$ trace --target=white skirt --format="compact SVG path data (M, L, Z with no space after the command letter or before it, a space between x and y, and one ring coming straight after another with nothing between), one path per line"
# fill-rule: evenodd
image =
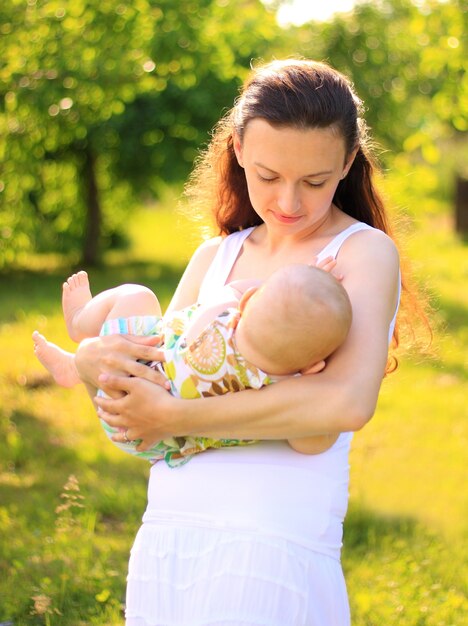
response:
M346 458L351 437L343 434L330 450L320 455L299 455L284 442L263 442L257 445L206 451L193 457L186 465L173 470L161 461L152 466L148 490L148 506L131 552L128 578L126 615L128 626L350 626L347 594L340 561L342 524L347 502L348 463Z
M143 524L137 535L130 557L127 591L126 626L348 626L350 622L347 594L340 562L280 537L233 529L184 525L177 526L153 522Z

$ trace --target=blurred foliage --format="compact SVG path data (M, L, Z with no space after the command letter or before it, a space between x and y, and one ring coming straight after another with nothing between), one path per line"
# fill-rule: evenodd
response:
M309 24L297 29L296 35L301 42L303 53L321 57L351 77L359 95L365 100L367 121L383 146L394 153L419 151L426 162L433 165L439 162L440 156L437 144L442 140L468 130L468 91L466 35L468 30L468 12L465 0L452 0L445 2L433 0L375 0L358 3L351 14L340 14L331 22L324 24Z
M385 163L399 155L399 164L411 169L414 162L435 168L460 165L458 146L468 123L468 82L466 76L466 51L467 13L462 0L380 0L359 2L351 14L339 14L328 23L311 22L300 27L279 28L272 8L282 2L263 4L258 0L141 0L128 3L111 0L11 0L0 7L0 267L12 264L20 253L31 251L76 252L89 264L98 262L102 250L124 243L126 219L136 200L155 200L166 185L185 179L200 146L207 142L209 130L234 99L252 60L294 55L323 59L349 75L366 104L368 122L384 153Z
M160 180L170 182L185 177L198 147L226 104L232 101L252 56L274 48L279 31L273 15L257 0L245 0L240 4L225 0L179 0L176 6L171 0L139 0L129 3L106 0L13 0L0 6L0 89L1 169L0 266L10 263L21 249L68 251L91 242L96 248L87 261L97 261L96 247L103 232L106 236L100 247L112 244L112 237L128 214L133 192L144 188L154 196Z

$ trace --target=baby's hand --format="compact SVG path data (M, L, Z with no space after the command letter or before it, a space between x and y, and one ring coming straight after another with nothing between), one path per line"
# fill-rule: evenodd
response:
M318 257L315 257L314 261L311 265L330 273L339 281L343 280L343 275L334 271L336 267L337 263L336 259L332 256L328 256L318 262Z

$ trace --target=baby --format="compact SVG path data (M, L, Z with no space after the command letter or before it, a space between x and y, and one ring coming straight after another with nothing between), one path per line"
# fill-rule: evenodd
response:
M67 330L74 341L102 334L161 335L165 362L149 364L164 372L169 381L172 395L183 398L201 398L250 388L258 389L283 377L303 373L316 373L325 367L325 360L339 347L346 337L351 323L351 307L346 291L331 274L317 267L295 264L283 267L262 284L258 281L240 280L228 284L220 295L220 301L209 306L195 305L162 317L159 302L152 291L140 285L122 285L92 297L86 272L75 274L64 283L62 303ZM162 440L146 451L136 451L137 442L116 443L121 449L154 462L163 458L171 467L184 463L195 453L211 448L250 444L255 442L228 439L216 440L204 437L187 436ZM80 382L74 363L74 355L49 342L36 331L33 335L36 356L60 385L70 387ZM324 451L331 444L328 435L289 440L289 444L300 453L313 454ZM101 421L109 438L118 431Z

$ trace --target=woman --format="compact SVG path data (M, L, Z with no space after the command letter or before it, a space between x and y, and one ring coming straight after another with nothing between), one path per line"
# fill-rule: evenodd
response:
M120 439L143 439L142 448L168 436L193 434L219 438L260 439L259 445L217 450L199 455L178 471L158 463L151 468L147 510L131 553L127 595L127 624L131 626L226 624L344 626L350 623L348 603L340 562L342 524L347 505L349 448L353 430L361 429L373 415L386 364L399 298L399 262L395 245L389 237L383 205L373 185L360 102L345 77L322 63L279 60L253 71L232 111L219 123L209 149L197 167L191 186L200 201L211 204L222 236L204 243L192 257L171 302L170 310L213 299L226 282L238 279L265 279L284 264L313 262L314 257L337 256L337 269L353 306L353 323L344 345L330 358L323 373L288 379L266 388L200 400L178 400L171 397L156 374L135 360L158 360L157 348L117 336L88 341L79 348L77 364L81 376L93 389L98 383L114 399L96 399L105 421L125 430ZM318 455L301 455L287 446L286 438L330 435L330 449Z

